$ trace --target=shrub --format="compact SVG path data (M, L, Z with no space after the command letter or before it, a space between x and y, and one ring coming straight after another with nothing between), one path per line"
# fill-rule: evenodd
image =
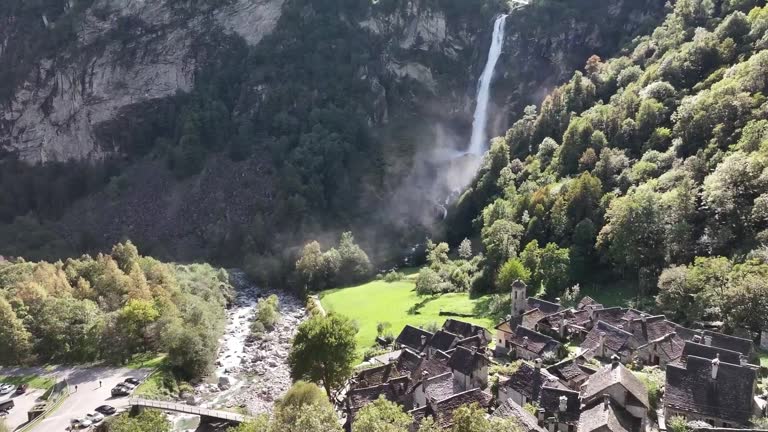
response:
M395 270L390 270L383 278L385 282L391 283L399 281L405 279L405 275L402 273L398 272Z

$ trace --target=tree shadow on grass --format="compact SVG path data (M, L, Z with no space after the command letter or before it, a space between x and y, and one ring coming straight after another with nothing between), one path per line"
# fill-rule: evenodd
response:
M478 299L474 304L473 311L476 317L488 318L494 322L501 322L510 313L511 307L511 301L508 296L488 295Z

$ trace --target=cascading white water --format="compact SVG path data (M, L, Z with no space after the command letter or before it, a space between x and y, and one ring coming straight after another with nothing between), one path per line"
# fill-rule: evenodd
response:
M473 120L472 134L468 153L476 155L481 155L486 151L487 141L486 133L488 104L490 97L490 86L493 76L495 67L502 50L504 38L504 28L507 15L502 15L495 20L493 33L487 61L484 69L480 77L479 82L476 100L477 100Z

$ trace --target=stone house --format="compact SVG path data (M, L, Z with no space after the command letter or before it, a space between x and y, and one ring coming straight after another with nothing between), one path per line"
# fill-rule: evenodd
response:
M684 346L680 361L681 364L686 364L688 356L693 356L713 360L717 358L722 362L739 365L746 365L746 357L742 354L738 352L729 350L722 348L700 344L691 341L687 341Z
M456 346L460 339L458 335L443 330L439 330L432 336L426 346L425 352L426 352L428 358L432 358L438 351L447 352L451 350Z
M523 406L527 403L532 402L538 402L542 387L546 385L552 387L568 389L560 383L557 378L541 367L541 360L536 360L533 365L526 362L522 362L517 370L513 373L505 380L500 382L498 390L498 399L500 403L509 400L518 405Z
M721 362L719 358L709 359L688 355L685 365L669 365L666 371L664 410L666 417L681 416L690 421L699 420L716 427L742 427L747 425L754 412L756 380L756 371L751 367Z
M604 403L605 394L615 403L641 422L644 428L648 410L650 407L647 390L643 383L628 369L620 363L618 357L614 356L611 363L601 368L589 378L582 388L582 402L585 407L590 407L596 404Z
M481 326L466 322L454 319L447 319L443 325L443 330L458 336L462 339L478 336L483 340L483 345L487 345L492 339L492 335L488 330Z
M489 409L492 403L493 396L479 389L474 389L458 393L441 400L429 401L426 406L414 409L408 412L412 415L414 422L414 430L421 422L425 417L432 417L441 428L445 429L450 428L453 424L453 414L456 409L462 406L476 403L482 408Z
M431 377L427 371L423 371L421 380L415 383L410 391L411 395L411 404L413 409L420 408L426 406L429 401L436 401L445 399L458 392L454 389L453 377L451 373L447 372L441 375Z
M528 297L526 300L526 312L535 309L539 309L544 316L548 315L553 314L562 310L562 306L558 303L547 301L539 298L533 297Z
M562 342L573 340L579 341L583 340L587 333L591 323L589 311L583 310L567 309L546 316L538 320L534 329L539 332L552 337Z
M577 432L640 432L644 430L643 426L641 421L631 415L609 397L604 397L602 402L582 411L577 430Z
M507 336L502 347L497 346L497 353L501 352L505 352L511 357L517 359L532 360L549 356L558 357L562 349L562 345L557 341L550 337L518 325L513 334Z
M580 356L573 358L566 359L546 368L548 372L559 379L565 386L578 392L583 384L597 371L585 365L585 359Z
M486 388L488 383L488 368L491 362L484 353L478 350L473 350L462 347L459 347L454 350L448 362L448 365L453 375L454 388L458 391L463 391L475 388Z
M622 362L627 363L632 360L634 352L638 345L632 333L603 321L598 321L589 332L580 346L580 350L582 355L589 359L595 357L604 359L608 359L617 355Z
M508 399L508 400L501 402L495 411L493 412L492 417L507 418L515 419L524 432L545 432L545 430L540 426L537 418L527 411L521 406Z
M433 334L423 329L414 327L410 325L405 325L405 326L397 337L394 342L394 348L399 349L408 348L417 352L422 352L429 342L433 335Z
M578 391L568 390L560 388L551 387L544 385L541 390L539 402L539 419L541 424L546 424L548 429L553 429L559 432L576 432L578 426L581 411L580 396Z

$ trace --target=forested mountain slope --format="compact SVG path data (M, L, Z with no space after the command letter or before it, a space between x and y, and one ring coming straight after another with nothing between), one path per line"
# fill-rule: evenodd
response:
M500 138L495 139L479 173L449 215L449 236L456 245L466 236L480 235L484 248L483 275L474 282L477 289L495 286L497 271L506 264L507 273L520 268L528 270L535 285L541 284L551 298L559 295L572 283L598 287L609 280L639 286L641 301L654 302L648 294L658 293L657 308L683 322L704 319L724 320L730 328L760 329L768 312L768 255L765 248L768 235L768 9L763 2L747 0L678 0L662 24L651 33L635 40L624 55L605 60L593 55L568 83L552 91L540 106L533 106Z
M302 242L306 237L353 227L363 242L399 244L411 237L424 238L423 214L431 212L430 196L418 196L418 206L393 200L414 171L431 162L427 151L433 147L462 150L468 141L475 86L487 49L493 17L508 8L501 0L392 0L382 1L232 0L42 0L33 2L13 0L0 4L0 75L0 146L3 158L0 172L0 254L50 257L72 252L103 249L121 239L131 238L153 255L182 259L205 258L234 262L255 251L265 256ZM496 79L494 131L504 130L525 104L539 100L545 88L561 81L591 53L609 56L634 36L654 26L663 15L663 1L584 0L579 5L559 0L542 0L509 16L505 52L500 61L505 70Z

